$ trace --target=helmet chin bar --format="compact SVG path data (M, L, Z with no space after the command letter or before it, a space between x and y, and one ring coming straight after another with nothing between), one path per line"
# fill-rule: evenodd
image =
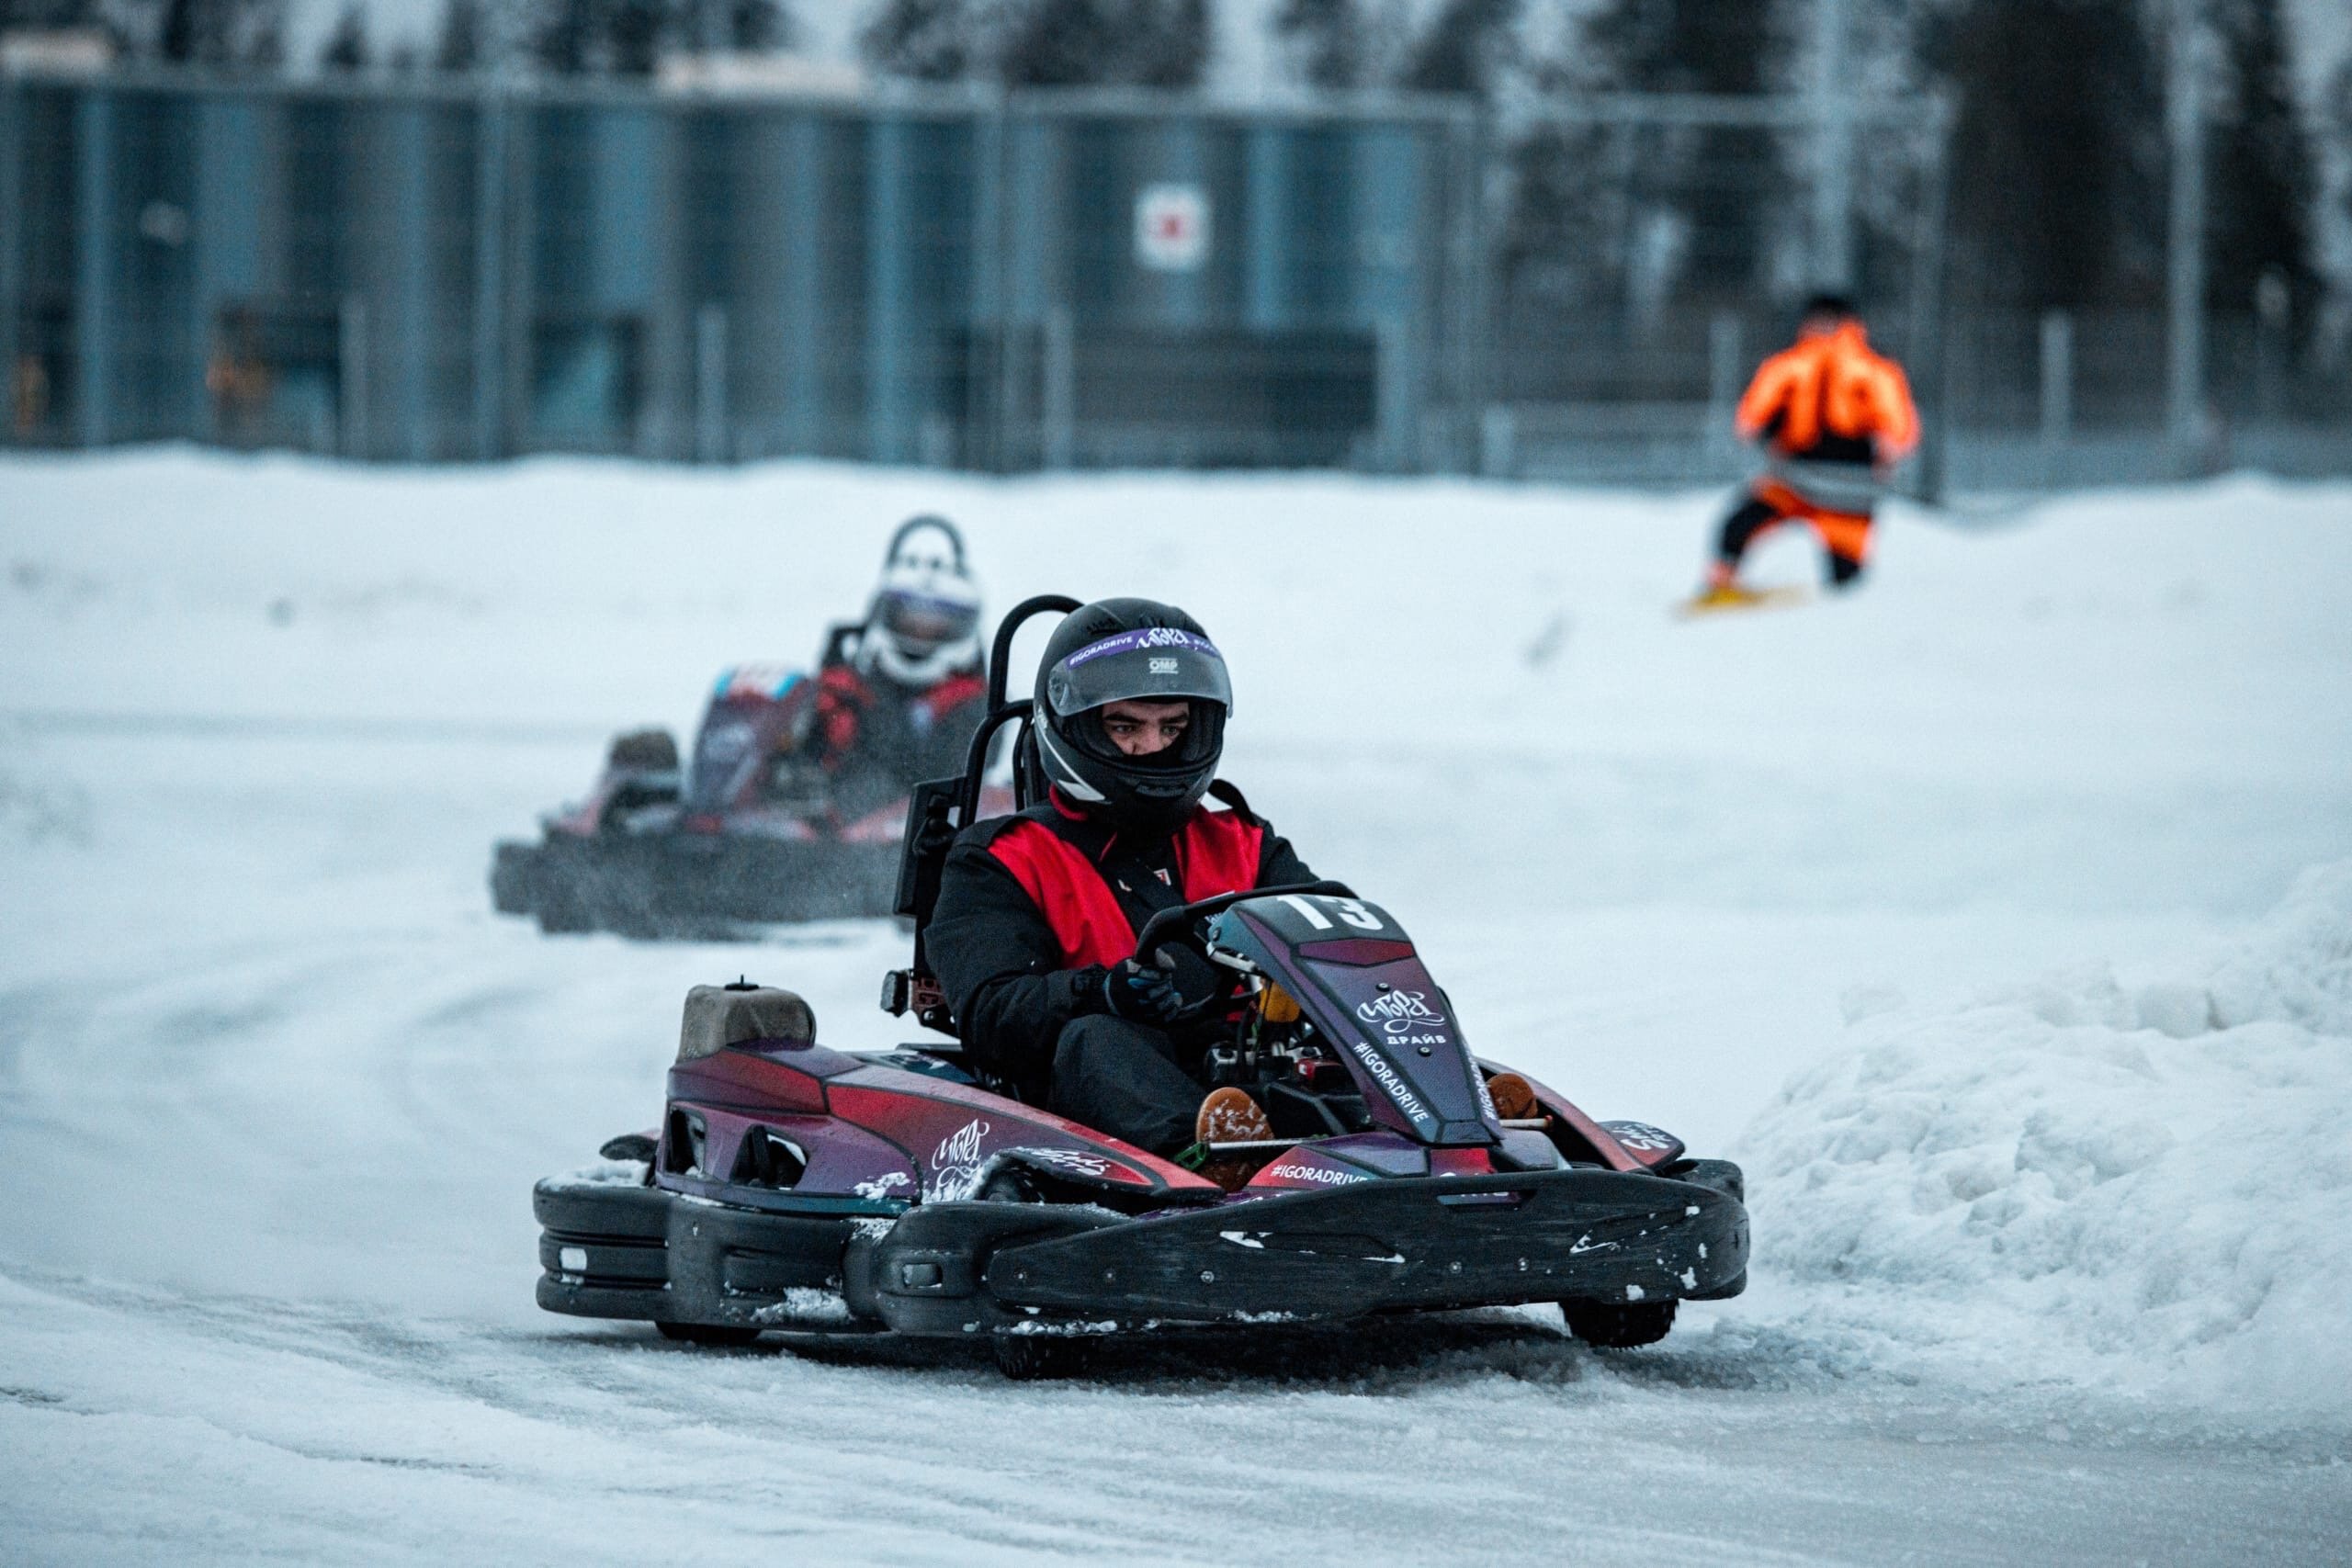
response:
M1033 731L1048 781L1073 805L1102 811L1114 819L1127 819L1129 826L1172 829L1205 792L1216 767L1217 749L1185 759L1100 754L1071 736L1046 724ZM1095 718L1091 712L1077 716L1080 722Z
M980 654L977 634L937 645L922 655L910 655L895 637L880 628L869 626L859 639L854 661L864 671L879 672L905 686L930 686L960 670L977 667Z
M1083 803L1101 803L1106 800L1104 794L1086 781L1061 749L1049 727L1039 726L1035 732L1046 762L1049 778L1057 788Z

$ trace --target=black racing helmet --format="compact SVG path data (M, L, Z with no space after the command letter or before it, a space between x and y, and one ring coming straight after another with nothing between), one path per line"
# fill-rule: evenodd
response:
M1065 616L1047 643L1037 677L1034 731L1045 776L1072 805L1134 829L1172 829L1201 798L1219 766L1224 726L1233 703L1225 661L1198 622L1180 608L1141 598L1114 598L1089 604ZM1103 705L1125 700L1190 703L1186 732L1175 745L1148 756L1127 756L1111 740L1101 719Z

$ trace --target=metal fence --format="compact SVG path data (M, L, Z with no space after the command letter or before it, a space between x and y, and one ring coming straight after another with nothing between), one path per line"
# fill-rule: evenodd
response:
M1406 469L1443 464L1441 411L1465 403L1463 313L1478 196L1474 124L1439 107L1397 104L1354 116L1212 115L1139 98L908 96L877 103L727 102L612 90L450 90L409 83L254 86L161 78L9 82L0 93L0 210L11 215L0 258L16 440L90 446L170 437L304 447L372 459L447 460L559 449L719 461L791 453L1000 468L1067 464L1335 464Z
M1840 276L1871 301L1873 335L1910 364L1934 443L1920 477L1982 487L2158 477L2183 466L2164 396L2176 344L2160 313L2042 320L1946 309L1941 109L1932 102L1848 106L1824 124L1815 99L1592 96L1501 122L1449 100L1379 97L1242 110L1155 95L904 93L854 100L745 99L605 87L377 77L290 84L124 72L94 77L0 76L0 364L9 367L8 442L81 446L164 439L292 447L370 460L448 462L561 450L707 462L799 455L1004 470L1095 466L1320 466L1690 484L1740 472L1728 412L1755 361L1786 338L1786 299ZM2304 366L2260 322L2211 322L2211 414L2194 461L2255 460L2291 471L2352 471L2346 382Z

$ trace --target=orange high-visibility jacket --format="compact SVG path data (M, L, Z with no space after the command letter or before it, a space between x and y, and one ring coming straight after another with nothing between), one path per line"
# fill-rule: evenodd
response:
M1743 439L1769 436L1775 450L1790 457L1865 462L1900 458L1918 443L1918 420L1905 374L1898 364L1871 350L1861 323L1849 321L1829 333L1809 337L1763 362L1737 408L1736 427Z

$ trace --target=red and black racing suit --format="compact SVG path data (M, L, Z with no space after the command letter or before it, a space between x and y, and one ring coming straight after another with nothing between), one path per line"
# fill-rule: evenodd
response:
M909 795L917 783L962 773L971 739L986 711L986 683L978 671L957 671L927 687L906 686L879 673L863 673L846 661L831 661L819 673L812 750L827 777L830 801L843 817L854 818Z
M1012 817L984 821L961 834L948 856L923 946L969 1052L983 1070L1010 1084L1027 1100L1155 1153L1173 1153L1190 1145L1204 1087L1194 1074L1220 1023L1173 1032L1114 1017L1105 999L1105 972L1134 953L1136 936L1152 913L1228 892L1315 880L1295 851L1226 785L1218 787L1231 810L1198 806L1172 833L1137 840L1071 808L1057 795ZM1206 995L1209 976L1188 979L1180 966L1179 983L1190 996Z

